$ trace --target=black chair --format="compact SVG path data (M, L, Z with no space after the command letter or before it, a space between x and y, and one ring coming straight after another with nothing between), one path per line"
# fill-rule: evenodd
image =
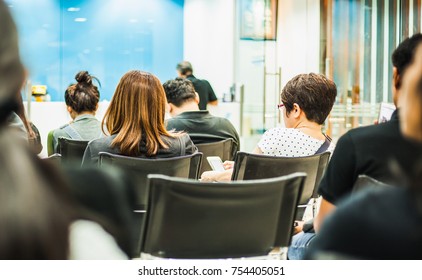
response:
M65 163L73 163L79 165L81 164L84 153L89 141L75 140L62 137L58 137L58 150L59 152L62 156L62 161Z
M355 193L365 189L373 188L386 187L393 187L390 185L375 179L369 176L365 175L359 175L353 186L352 194L356 194Z
M134 211L134 215L138 226L138 230L135 234L137 239L136 249L139 253L140 240L142 232L142 227L148 199L147 192L147 176L150 174L161 174L176 177L197 179L202 158L202 153L170 158L150 159L122 156L104 152L99 152L99 163L100 167L113 166L117 167L125 171L127 175L126 176L132 179L133 183L136 187L136 191L137 195L136 199L136 205Z
M275 247L286 247L290 244L293 230L293 224L305 177L305 173L296 173L284 177L268 179L237 182L215 183L208 183L159 175L148 175L149 201L141 248L141 252L157 257L168 258L201 259L210 258L230 258L260 256L265 256Z
M233 140L230 138L228 139L216 142L199 144L195 144L198 149L198 151L203 153L203 157L204 159L199 174L202 174L203 172L212 170L212 169L205 157L212 156L219 156L222 160L223 162L227 160L233 160L232 154Z
M136 196L134 183L122 172L114 168L101 169L93 167L78 168L72 167L64 167L63 170L68 180L71 193L80 206L85 217L98 222L113 236L120 247L127 255L130 258L139 256L139 252L135 249L139 236L134 236L139 230L136 224L136 218L133 214L133 209L135 206L135 200Z
M330 152L326 152L306 157L278 157L261 155L242 152L237 152L232 178L232 180L248 180L268 178L272 178L286 175L297 172L303 172L307 174L302 194L300 199L297 219L301 220L302 218L309 200L318 197L317 188L327 167L330 155ZM315 204L314 207L314 213L315 211Z

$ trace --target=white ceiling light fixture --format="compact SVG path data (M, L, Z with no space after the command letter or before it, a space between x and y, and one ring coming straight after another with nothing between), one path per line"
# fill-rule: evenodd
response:
M80 8L78 7L69 7L67 10L67 11L72 12L76 12L80 11Z
M87 18L75 18L74 21L77 22L86 22L87 20Z

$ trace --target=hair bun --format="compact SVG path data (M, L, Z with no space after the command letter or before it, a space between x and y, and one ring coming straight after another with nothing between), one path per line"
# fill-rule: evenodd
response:
M81 71L76 74L75 78L78 83L88 84L91 85L92 83L92 79L91 75L89 75L88 71Z

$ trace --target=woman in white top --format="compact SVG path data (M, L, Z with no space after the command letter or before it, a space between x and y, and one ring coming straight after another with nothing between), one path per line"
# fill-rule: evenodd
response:
M253 153L273 156L288 157L300 157L313 155L317 153L326 140L326 136L322 132L322 126L331 110L335 101L337 92L335 83L324 76L320 74L311 73L297 75L286 84L281 93L281 102L278 106L282 113L285 125L285 127L275 128L268 130L263 136L259 142ZM232 173L233 162L226 162L224 164L226 171L222 172L211 171L203 173L201 177L202 181L229 181ZM327 151L333 152L335 145L331 141Z

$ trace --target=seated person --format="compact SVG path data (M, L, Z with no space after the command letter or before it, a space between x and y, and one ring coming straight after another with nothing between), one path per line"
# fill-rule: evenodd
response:
M335 101L337 93L335 82L328 80L325 76L318 74L311 73L297 75L288 82L281 92L281 104L277 105L283 116L285 127L276 127L265 132L253 153L273 156L288 157L297 157L308 156L327 151L333 152L335 146L333 142L328 141L326 136L322 132L322 126L331 110ZM231 179L233 163L226 163L225 166L227 170L223 172L211 171L204 172L200 178L204 181L228 181Z
M121 259L127 258L118 247L111 236L98 224L87 219L83 219L82 214L67 191L65 183L57 170L47 162L40 159L30 151L28 146L18 141L18 137L7 129L9 116L19 104L16 95L24 80L24 68L20 61L16 29L8 8L4 2L0 0L0 36L2 40L0 51L0 144L2 148L0 152L0 228L2 229L0 241L0 259L16 260L84 258L104 259L102 258Z
M422 155L413 154L414 159L410 167L406 162L406 168L402 166L403 173L400 179L404 183L398 187L368 189L339 203L337 209L331 216L327 217L316 237L309 247L308 258L317 258L321 259L334 256L346 259L422 259L422 253L421 249L422 241ZM398 100L400 120L400 130L405 137L416 144L422 145L422 49L419 43L415 51L413 61L406 71L406 75L401 77L401 93Z
M321 181L318 192L322 197L320 208L314 222L314 229L318 232L326 216L335 211L337 203L351 194L355 183L359 175L367 175L382 182L393 184L394 176L390 166L393 161L407 169L413 166L418 157L422 156L422 150L418 145L407 140L400 132L398 110L393 113L391 120L385 123L352 129L345 134L338 140L336 148L325 174ZM417 51L422 50L422 34L417 34L401 42L392 55L393 73L393 80L392 84L393 100L397 108L399 108L398 100L402 94L402 81L406 76L407 70L410 66ZM314 233L303 233L294 237L289 253L289 258L303 258L307 247L314 237Z
M398 111L395 110L390 121L382 124L363 127L350 130L339 139L334 153L319 187L319 193L322 197L321 207L317 216L314 224L317 231L327 215L335 210L335 206L338 201L346 197L351 193L354 184L359 175L364 174L381 181L390 184L394 184L390 164L393 160L398 162L405 169L409 169L414 163L417 158L422 155L422 151L419 146L407 140L400 132ZM405 40L397 47L392 56L393 72L392 90L394 103L399 108L398 100L402 93L401 85L408 68L414 59L414 54L422 48L422 34L417 34Z
M206 110L199 110L199 97L195 90L191 81L181 78L177 78L174 80L170 80L163 84L169 106L169 112L172 118L167 121L167 130L183 131L187 133L195 144L209 143L224 140L231 138L233 140L232 157L233 159L239 149L239 136L235 128L227 119L219 117L213 116Z
M82 165L98 164L98 152L106 152L128 156L148 158L166 158L179 156L196 153L197 149L187 134L183 133L175 133L167 131L164 124L165 111L167 103L164 90L158 78L149 73L135 70L126 73L121 79L103 119L103 123L105 123L110 136L94 140L89 143L85 151Z
M95 118L95 114L98 108L98 104L100 96L97 86L93 85L93 77L86 71L80 71L75 77L77 83L69 86L65 92L65 104L66 102L68 112L73 120L70 123L50 132L48 142L48 154L58 153L58 138L61 137L77 140L84 140L89 141L98 138L102 136L101 124L102 123Z

